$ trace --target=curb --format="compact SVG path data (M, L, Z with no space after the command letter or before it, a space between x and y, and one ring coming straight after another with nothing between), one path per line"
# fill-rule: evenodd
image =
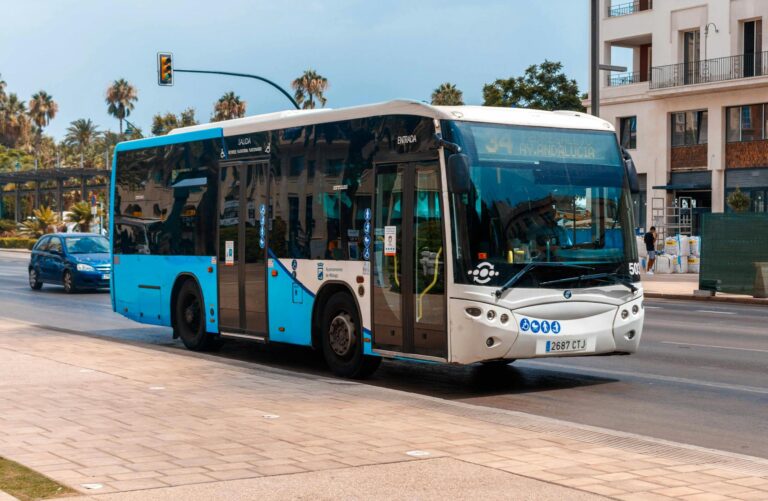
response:
M736 304L761 305L768 306L768 299L748 297L707 296L698 296L683 294L653 293L649 292L644 292L644 298L678 300L685 300L711 302L731 303Z

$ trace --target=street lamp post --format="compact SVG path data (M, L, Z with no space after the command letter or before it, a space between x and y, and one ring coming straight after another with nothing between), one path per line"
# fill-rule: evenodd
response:
M599 117L599 110L600 102L599 90L600 84L599 79L600 71L626 72L628 67L600 64L599 47L599 19L600 21L599 6L600 0L591 0L591 48L590 46L591 54L590 68L591 82L590 98L591 106L591 115Z
M251 74L240 73L219 71L205 70L173 69L174 72L194 73L205 74L212 74L250 78L258 80L266 83L278 90L281 93L291 102L296 109L300 109L299 105L291 95L284 89L274 82L266 78Z

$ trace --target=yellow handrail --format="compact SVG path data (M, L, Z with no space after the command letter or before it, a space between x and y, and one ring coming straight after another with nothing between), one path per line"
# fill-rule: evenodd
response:
M432 282L425 288L419 296L418 303L417 322L421 320L423 311L423 297L434 287L438 280L439 268L439 260L443 249L444 248L440 247L437 253L435 260L434 270L434 274Z

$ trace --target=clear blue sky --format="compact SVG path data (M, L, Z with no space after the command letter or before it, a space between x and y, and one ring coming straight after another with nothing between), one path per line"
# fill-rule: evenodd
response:
M133 0L129 1L83 0L73 1L3 0L4 27L0 31L0 73L11 91L26 101L36 91L46 89L60 105L59 113L46 131L60 140L71 120L90 117L103 129L118 130L117 121L106 113L105 90L114 79L125 78L137 87L139 100L129 119L149 134L152 115L158 112L179 112L190 105L196 109L198 120L208 122L214 103L223 93L232 90L246 100L248 115L285 109L290 104L281 94L262 83L229 77L177 74L174 87L159 87L156 82L156 51L173 51L177 68L213 69L260 74L286 87L306 68L312 67L329 80L328 107L341 107L398 98L428 100L432 90L444 81L454 82L464 93L466 104L481 104L481 86L498 78L520 75L527 66L547 59L563 61L566 73L577 80L582 91L586 90L588 74L588 0L490 0L476 1L432 0L323 1L237 0Z

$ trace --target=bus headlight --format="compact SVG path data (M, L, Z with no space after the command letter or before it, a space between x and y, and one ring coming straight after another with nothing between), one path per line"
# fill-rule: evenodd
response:
M487 318L489 321L493 321L496 316L496 312L494 310L490 309L489 309L487 313Z
M639 311L639 306L637 305L633 305L632 309L632 313L635 315L637 315Z
M629 315L629 311L625 309L621 311L621 317L624 321L625 320L627 319Z

